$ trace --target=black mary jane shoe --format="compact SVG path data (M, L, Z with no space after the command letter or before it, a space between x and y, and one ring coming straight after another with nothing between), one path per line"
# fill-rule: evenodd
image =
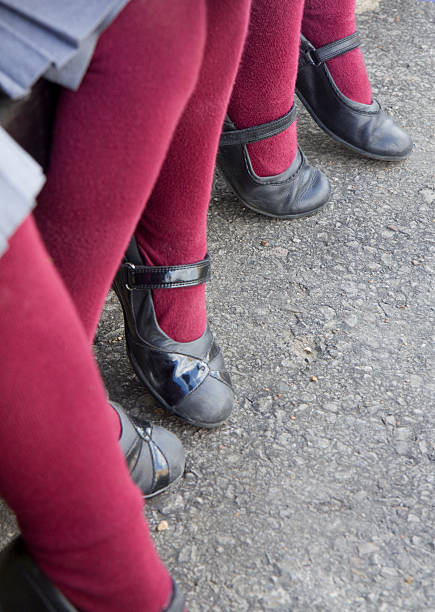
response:
M113 286L123 308L127 351L131 363L140 380L161 405L192 425L209 428L217 427L228 418L233 406L233 394L230 376L226 370L221 350L216 344L212 333L208 326L201 337L191 342L176 342L164 333L159 326L155 314L151 289L164 288L171 289L204 283L209 278L210 266L209 257L198 263L178 266L145 266L133 238L115 278Z
M315 121L328 135L341 144L366 157L386 161L395 161L407 158L412 150L413 144L409 135L394 122L381 108L376 99L369 105L356 102L343 95L336 85L326 64L327 61L344 54L358 47L360 43L358 32L354 34L316 49L302 34L296 90L297 95Z
M329 181L321 171L309 165L303 153L299 149L290 167L280 174L267 177L260 177L254 172L247 147L248 144L269 138L280 133L289 127L296 120L296 110L294 105L286 115L274 121L257 126L238 130L228 116L225 120L219 146L217 164L232 188L244 205L256 212L273 218L290 219L308 216L314 213L326 203L330 194Z
M44 573L40 570L31 556L27 551L22 538L18 537L9 544L0 554L0 612L80 612L77 608L72 605ZM173 588L171 602L162 612L184 612L184 598L177 588L176 584L173 580Z
M119 416L121 425L121 434L119 442L127 463L132 479L141 490L145 498L150 498L163 492L184 473L185 458L183 446L177 437L163 427L151 425L149 422L129 417L117 403L109 402Z
M0 554L0 612L79 612L77 608L73 606L42 571L38 567L28 552L21 537L17 537Z

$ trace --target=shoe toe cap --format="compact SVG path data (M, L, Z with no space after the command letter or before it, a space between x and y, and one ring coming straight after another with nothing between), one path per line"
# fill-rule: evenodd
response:
M225 421L229 416L233 408L234 400L233 392L230 386L210 375L209 375L201 385L194 391L183 399L175 408L175 413L186 420L193 425L208 428L216 427Z
M386 154L399 159L408 157L412 150L413 146L413 142L408 133L393 122L393 124L389 132L385 135L384 144L384 149Z
M368 155L378 159L393 160L391 161L403 159L409 156L413 147L413 141L407 132L396 124L394 120L381 110L376 117L371 122L366 124L366 130L362 139L361 147L365 150Z
M153 426L152 435L152 441L159 449L164 456L168 465L169 473L169 483L171 483L183 474L185 463L185 456L184 449L180 440L174 434L162 427L158 426Z
M330 184L328 178L318 169L305 162L306 165L305 172L307 176L304 189L300 195L298 202L298 210L307 213L312 212L323 206L328 200L330 196Z

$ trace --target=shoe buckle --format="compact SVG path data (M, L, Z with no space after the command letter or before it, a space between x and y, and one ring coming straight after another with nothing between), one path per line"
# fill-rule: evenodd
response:
M125 287L130 291L134 290L135 284L135 278L134 278L136 266L133 263L127 262L124 265L124 269L126 270L126 274L127 278L126 277Z
M313 53L315 53L315 49L308 49L303 53L305 53L305 57L308 63L313 66L318 66L323 62L319 62L321 61L315 59L315 56L313 56Z

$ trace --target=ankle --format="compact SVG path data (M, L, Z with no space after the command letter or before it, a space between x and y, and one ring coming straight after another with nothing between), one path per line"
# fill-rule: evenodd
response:
M337 10L335 3L332 10L315 9L310 7L305 8L302 26L302 34L316 47L320 47L353 34L356 30L356 26L354 10ZM368 104L372 103L372 96L370 84L361 50L357 48L331 60L326 64L337 87L345 96L359 103Z
M163 332L176 342L188 342L196 340L204 333L207 323L207 318L205 296L205 283L194 286L158 289L153 289L153 303L157 321ZM137 243L141 257L146 265L155 265L157 252L153 251L153 257L149 256L143 243L141 236L137 236ZM161 261L159 256L158 265L169 265L169 262ZM200 261L204 257L198 256L196 260Z
M335 58L327 62L327 66L336 85L341 92L347 97L356 102L364 104L371 104L372 100L372 95L370 83L365 67L362 51L358 48L348 52L346 55Z
M161 329L172 339L178 342L189 342L198 339L205 331L207 322L207 318L205 304L205 284L191 287L186 287L171 289L161 289L153 290L153 302L157 320Z
M277 175L287 169L291 164L296 156L297 148L297 133L296 122L294 122L287 130L268 139L257 142L247 145L249 155L254 172L261 177Z

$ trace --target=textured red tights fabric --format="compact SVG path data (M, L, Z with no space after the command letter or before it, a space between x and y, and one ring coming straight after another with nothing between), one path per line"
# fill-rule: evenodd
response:
M201 22L200 3L155 1L131 3L101 40L79 93L64 92L59 104L48 184L39 198L37 219L47 245L76 303L90 339L93 337L104 299L126 246L140 218L136 237L146 259L153 265L172 265L195 262L203 258L206 252L206 219L219 136L245 37L251 0L206 2L206 29ZM157 318L164 331L177 341L190 341L202 335L206 324L205 286L154 291ZM115 25L120 32L121 25L124 38L116 38ZM133 20L127 17L134 9L138 14Z
M285 114L293 103L298 64L299 45L302 15L302 32L317 47L351 34L355 31L355 0L284 0L280 2L270 2L266 0L253 0L251 21L246 45L229 107L229 115L238 127L243 128L270 121ZM284 132L270 139L247 145L254 171L261 176L275 175L287 168L293 160L297 149L296 122ZM370 85L361 52L359 48L327 63L337 85L342 92L353 100L368 104L372 100Z
M206 236L207 213L214 171L217 149L226 110L239 63L249 19L250 0L211 0L207 5L207 38L204 61L201 68L198 83L178 125L164 164L136 231L136 238L145 260L152 265L172 265L193 263L203 259L207 251ZM205 285L152 292L157 318L162 329L171 337L180 342L195 340L204 332L206 324Z
M271 2L267 0L254 0L248 37L229 107L229 115L239 129L260 124L276 119L289 111L294 101L294 92L297 73L303 0L284 0L280 2ZM261 176L275 175L285 170L293 161L297 148L296 121L284 132L272 138L248 145L249 152L254 171Z
M355 14L355 0L306 0L303 17L302 32L314 46L321 46L347 36L354 33L356 29ZM343 94L355 101L370 105L372 98L371 89L361 50L358 48L329 61L327 65L337 86Z
M32 219L27 220L12 238L9 251L0 259L0 363L1 450L0 491L17 516L24 537L38 564L80 610L94 612L157 612L166 604L171 589L170 578L155 551L143 517L141 494L131 482L118 444L119 422L110 408L90 348L103 302L119 262L153 188L180 117L196 85L204 53L207 32L214 32L210 19L231 33L222 39L222 46L232 46L231 34L235 36L239 51L225 56L237 62L248 20L249 1L240 2L232 14L230 3L223 2L206 12L206 1L132 0L100 39L89 69L78 93L63 91L58 106L48 180L37 208L38 222L48 253L43 246ZM225 111L211 106L214 127ZM185 142L192 158L196 158L196 148ZM166 214L161 208L162 232ZM238 16L235 24L230 22L231 14Z
M132 0L112 25L101 37L90 66L78 92L63 91L58 105L47 185L40 195L36 212L37 221L47 247L69 290L85 327L88 339L92 341L106 295L123 254L149 198L179 120L196 84L203 56L206 33L205 5L201 2L160 0ZM167 215L163 206L160 211L161 235L165 235L164 222Z
M30 551L41 568L79 609L88 612L118 612L122 610L157 612L163 608L171 591L170 576L157 556L142 513L143 504L139 490L132 483L115 434L106 395L83 328L71 299L38 236L33 220L29 217L11 239L9 249L0 260L0 325L2 340L0 344L0 408L1 412L0 443L2 458L0 465L0 493L16 514L20 528Z

